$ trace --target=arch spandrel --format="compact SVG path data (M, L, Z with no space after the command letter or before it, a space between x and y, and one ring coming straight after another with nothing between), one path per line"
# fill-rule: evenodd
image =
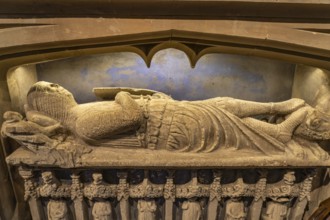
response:
M328 33L323 33L312 31L300 30L299 27L306 29L306 24L292 23L278 23L239 21L209 20L205 21L193 20L137 19L97 19L93 18L75 19L37 19L31 20L32 26L14 27L0 29L0 50L3 65L11 61L31 58L37 62L41 62L48 59L69 57L68 52L74 56L81 53L100 53L96 51L105 51L120 50L127 51L127 46L139 48L138 53L149 65L153 53L161 48L172 47L182 50L187 54L193 66L201 56L209 51L221 51L226 53L243 54L285 60L290 62L310 65L329 69L330 45L330 37ZM318 30L329 30L329 24L317 24ZM8 24L11 19L1 19L0 24ZM43 57L37 57L43 53ZM201 48L206 48L201 52Z

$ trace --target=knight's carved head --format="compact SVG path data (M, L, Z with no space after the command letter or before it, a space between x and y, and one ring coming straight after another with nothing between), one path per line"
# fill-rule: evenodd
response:
M30 89L27 95L27 99L28 109L38 111L51 117L59 121L63 121L66 119L69 109L77 105L76 101L74 99L73 95L67 90L57 84L41 81L34 84Z
M32 93L38 92L40 93L49 94L53 93L59 94L73 98L72 94L67 90L61 86L57 84L44 81L40 81L36 83L29 89L28 96Z
M92 174L93 182L95 185L100 185L102 183L103 179L103 177L101 173L94 173Z
M304 121L301 125L297 128L296 133L303 136L303 137L315 140L330 140L330 87L327 85L322 85L315 96L314 103L315 108L309 112Z
M49 171L46 171L42 173L42 178L44 183L47 184L52 184L54 180L53 179L53 173Z

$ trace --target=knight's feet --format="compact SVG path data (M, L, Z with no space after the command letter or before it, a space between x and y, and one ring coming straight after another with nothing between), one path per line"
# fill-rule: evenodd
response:
M296 98L292 98L292 99L286 101L274 103L271 103L271 113L277 114L275 113L282 114L288 114L295 111L296 110L304 106L305 105L305 101L301 99Z
M322 149L320 146L316 145L314 146L313 146L310 148L315 156L319 159L322 160L328 160L329 158L329 153Z
M291 140L293 132L298 125L300 125L305 118L308 112L308 107L304 107L292 113L286 120L281 123L277 125L278 131L278 138L281 142L285 143Z

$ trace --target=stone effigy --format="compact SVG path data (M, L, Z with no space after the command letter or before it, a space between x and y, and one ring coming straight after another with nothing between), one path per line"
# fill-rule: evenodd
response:
M330 117L326 112L328 96L319 93L319 105L314 108L299 99L294 99L277 103L261 103L222 97L199 101L177 101L164 94L156 92L152 94L140 95L119 90L111 101L101 101L78 105L71 93L59 85L46 82L37 82L29 91L25 108L26 119L20 114L16 112L8 112L4 114L5 122L2 127L2 137L13 139L34 153L47 152L52 151L53 163L64 163L68 166L75 166L81 155L89 153L98 147L108 147L116 149L159 150L182 152L209 153L216 154L225 150L243 150L268 155L282 154L289 149L298 155L304 146L313 146L313 152L320 158L327 159L329 155L319 147L315 141L320 140L326 140L330 138ZM260 115L267 120L258 119Z
M24 116L17 112L8 112L4 114L5 121L1 129L2 140L6 147L18 147L7 159L8 164L20 166L20 175L24 178L25 197L29 204L33 219L73 219L114 219L119 217L124 220L133 218L151 220L164 216L164 219L202 219L207 215L207 219L301 219L309 202L315 167L328 167L330 162L328 153L319 146L318 141L330 139L330 119L328 106L330 95L328 89L322 88L316 98L316 103L312 107L299 98L277 103L261 103L228 98L216 98L200 101L177 101L162 93L138 89L127 89L109 88L103 89L103 101L84 104L77 104L71 93L58 85L45 82L38 82L30 90ZM247 168L253 168L251 175L246 175Z

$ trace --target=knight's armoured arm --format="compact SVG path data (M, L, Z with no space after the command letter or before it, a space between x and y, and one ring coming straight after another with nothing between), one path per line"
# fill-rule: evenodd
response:
M111 139L113 135L122 134L131 130L138 129L142 122L143 118L143 113L138 103L126 92L119 92L116 97L114 102L95 103L95 104L92 103L80 106L75 110L78 119L74 121L74 127L75 133L86 141L93 143L98 140L105 139Z
M138 103L131 97L129 93L125 92L120 92L116 95L115 102L118 103L122 108L122 112L119 113L121 117L118 117L122 119L123 119L121 125L122 123L122 127L132 126L132 125L136 124L140 125L143 119L143 115L140 107Z
M30 110L26 107L25 106L26 116L27 120L31 122L33 122L41 126L45 127L54 125L59 123L58 121L37 111L31 110Z
M63 128L59 122L54 119L36 111L27 111L26 114L27 122L29 125L30 126L39 131L47 136L51 136L55 134L59 129L63 129Z

